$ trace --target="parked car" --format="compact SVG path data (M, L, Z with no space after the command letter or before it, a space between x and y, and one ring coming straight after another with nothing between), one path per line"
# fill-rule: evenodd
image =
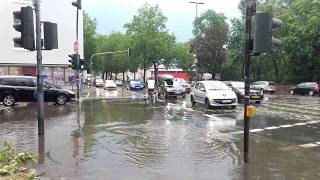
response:
M158 94L159 96L163 96L164 98L173 97L185 97L186 95L186 91L181 84L175 81L174 81L170 78L165 78L161 77L160 79L159 77Z
M245 93L245 83L241 81L225 81L226 85L227 85L236 93L238 100L238 102L240 102L244 101ZM255 90L251 88L250 89L249 100L255 102L256 104L260 104L264 97L264 95L261 91Z
M127 89L132 91L135 90L143 90L144 88L144 84L142 82L134 80L130 80L128 84Z
M215 81L212 80L208 81L199 81L195 83L191 90L191 102L193 106L197 103L205 104L208 108L213 107L227 107L236 108L238 104L237 97L234 91L233 91L224 83L220 81Z
M174 78L173 80L181 84L185 89L187 93L190 93L191 89L191 88L190 84L186 82L183 78Z
M122 84L123 84L121 80L116 80L115 82L117 86L122 86Z
M22 76L0 76L0 99L2 103L6 106L13 106L17 102L33 102L37 101L37 81L36 77ZM50 83L44 80L44 102L55 102L59 105L63 105L70 101L75 100L75 93L69 90L65 90Z
M94 83L95 87L103 87L104 86L104 82L103 79L95 79L95 82Z
M291 95L298 94L304 95L305 94L309 94L307 95L312 96L316 94L319 94L319 88L320 88L316 82L304 82L302 83L301 83L293 87L289 88L289 92Z
M266 92L270 92L271 94L275 92L276 90L277 92L276 84L274 82L270 81L258 81L253 83L252 82L251 86L253 89L261 91L262 93Z
M116 83L112 80L106 80L104 85L104 89L107 90L116 90L117 88L117 87Z

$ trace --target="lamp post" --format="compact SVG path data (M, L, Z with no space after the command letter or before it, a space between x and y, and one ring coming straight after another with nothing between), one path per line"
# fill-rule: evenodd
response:
M197 70L197 74L199 73L198 58L197 53L198 55L198 39L197 41L198 35L198 29L196 25L195 41L195 52L194 50L195 55L194 60L194 64L196 64ZM192 1L188 3L195 4L196 10L196 14L195 23L198 18L198 5L201 4L205 4L202 2L198 2Z

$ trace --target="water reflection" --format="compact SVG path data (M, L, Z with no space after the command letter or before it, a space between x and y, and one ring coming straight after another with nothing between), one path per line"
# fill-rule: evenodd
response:
M298 172L304 172L300 176L306 179L316 179L320 157L318 153L289 148L293 144L286 143L285 139L278 141L258 136L250 136L250 166L244 166L242 160L242 137L225 133L221 133L220 129L231 128L233 131L241 127L241 118L237 118L237 112L232 112L214 114L223 120L208 118L197 112L185 111L186 102L182 100L175 100L154 104L146 104L140 100L105 101L97 100L73 104L65 106L46 106L45 110L46 118L46 139L37 136L37 129L36 106L18 109L14 108L9 117L1 113L0 130L0 142L7 138L13 140L20 149L30 148L39 153L39 165L37 169L51 179L100 179L106 177L110 179L239 179L247 180L256 179L294 179L299 176ZM268 121L274 121L265 117L259 117L252 124L257 127L268 126Z

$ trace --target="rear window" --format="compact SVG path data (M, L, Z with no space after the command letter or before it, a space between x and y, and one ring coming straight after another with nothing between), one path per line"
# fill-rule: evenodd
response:
M269 85L271 86L275 86L277 85L273 82L269 82Z

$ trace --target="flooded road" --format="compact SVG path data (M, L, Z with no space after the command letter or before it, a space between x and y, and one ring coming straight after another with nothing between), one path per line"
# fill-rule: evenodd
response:
M274 179L278 180L295 179L320 179L320 159L319 146L311 146L310 144L318 145L320 134L319 108L320 102L319 97L290 97L280 98L276 94L266 98L267 100L257 107L257 116L251 120L250 153L250 162L247 166L243 162L243 119L242 106L235 110L227 109L208 110L201 106L191 107L189 100L172 100L165 102L160 102L154 105L144 101L140 95L136 96L132 93L133 98L125 100L104 100L84 101L80 104L69 104L65 106L46 105L45 109L46 121L45 125L46 131L45 139L38 139L37 132L36 106L32 105L10 109L0 112L0 143L9 138L19 150L30 149L36 152L40 152L40 162L36 167L43 177L52 179L194 179L239 180Z

